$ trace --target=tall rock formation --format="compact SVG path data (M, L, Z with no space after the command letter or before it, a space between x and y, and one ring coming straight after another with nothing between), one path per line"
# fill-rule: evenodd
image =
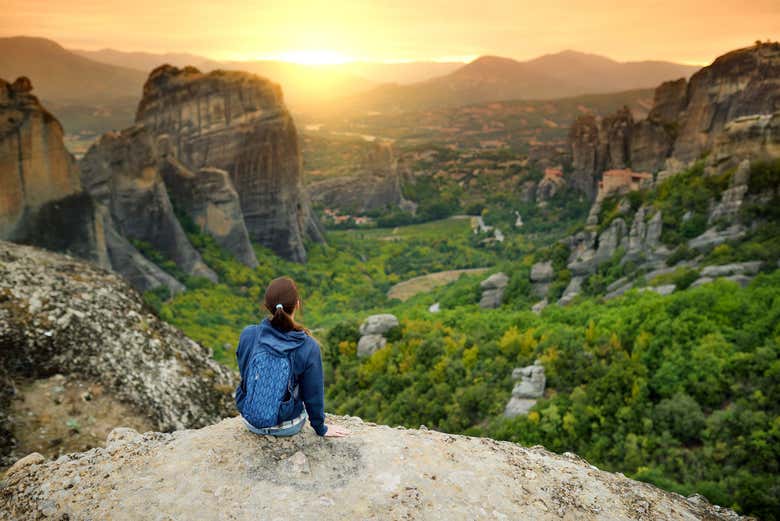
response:
M392 144L385 141L376 141L368 145L367 151L360 164L354 165L353 170L347 175L327 178L307 185L307 189L313 202L327 207L358 214L363 214L372 210L399 206L403 201L400 178Z
M213 281L217 280L216 274L206 266L197 250L191 244L174 213L159 167L158 153L152 135L141 127L132 127L121 132L104 134L89 150L81 162L81 175L85 186L97 202L107 208L112 221L121 235L128 239L146 242L176 264L179 269L192 276L205 277Z
M572 155L572 184L592 198L595 194L596 182L605 170L629 167L636 171L659 172L670 159L675 165L685 165L708 154L708 165L719 170L737 166L742 159L758 159L778 156L780 138L777 134L780 102L780 42L761 44L727 53L693 75L689 83L682 79L664 83L656 89L653 107L645 120L634 122L626 108L614 115L600 120L591 115L580 116L571 127L569 139Z
M675 140L673 156L684 162L691 161L710 151L719 134L729 122L741 117L762 114L771 114L780 110L780 42L761 44L727 53L692 76L688 84L684 117L679 119L679 132Z
M296 261L304 261L306 257L303 242L306 232L315 238L321 238L302 189L301 162L296 127L284 103L280 86L249 73L220 70L205 74L192 67L181 69L165 65L153 70L144 86L143 97L138 106L136 122L145 125L154 136L168 134L177 159L189 169L196 172L205 167L215 167L228 173L238 195L249 236L283 256Z
M630 166L631 160L630 142L634 123L629 107L624 107L615 114L601 119L589 114L581 116L574 123L569 134L572 152L572 164L573 168L572 185L591 198L595 197L601 172L610 168L625 168Z
M21 77L11 84L0 79L0 239L29 243L68 252L108 265L102 228L96 216L96 210L89 197L82 191L77 164L63 144L63 130L56 118L47 111L31 93L32 85L29 79Z

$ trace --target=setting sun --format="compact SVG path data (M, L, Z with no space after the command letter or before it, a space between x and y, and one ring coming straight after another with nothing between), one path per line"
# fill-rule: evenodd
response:
M328 50L299 50L295 51L289 51L272 54L267 59L301 64L306 65L335 65L342 64L354 61L354 59L336 51Z

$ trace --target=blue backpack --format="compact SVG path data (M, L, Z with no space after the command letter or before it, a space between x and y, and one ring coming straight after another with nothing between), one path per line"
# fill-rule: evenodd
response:
M263 428L275 426L280 423L280 415L291 412L297 388L293 386L292 351L285 355L266 346L256 344L250 357L245 375L246 395L241 412L243 417L256 428Z

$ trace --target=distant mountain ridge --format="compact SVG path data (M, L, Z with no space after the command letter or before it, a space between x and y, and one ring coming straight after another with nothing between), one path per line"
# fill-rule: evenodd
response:
M36 86L36 94L43 99L61 102L85 101L96 102L128 97L139 98L147 73L133 69L97 62L67 50L54 41L36 37L18 36L0 38L0 77L13 79L22 76L30 78Z
M391 108L407 110L438 106L451 106L490 101L498 101L518 99L551 99L593 93L607 93L654 86L664 81L691 76L699 67L662 61L618 62L605 57L573 51L564 51L559 53L546 55L527 61L521 61L495 56L482 56L447 75L411 85L384 85L351 100L361 108L381 110Z
M494 101L561 98L593 93L609 93L655 86L664 81L690 76L698 67L665 62L618 62L602 56L569 51L546 55L527 61L495 56L483 56L467 64L430 62L382 63L357 62L338 65L316 66L268 60L220 62L189 53L169 53L127 52L110 49L96 51L68 50L53 41L43 38L20 36L0 39L0 78L27 76L33 81L39 97L58 111L69 135L86 130L98 134L114 128L121 128L132 123L128 116L141 96L143 82L150 70L164 63L180 67L192 65L203 71L218 69L241 70L272 79L283 87L286 100L293 111L317 114L426 109Z
M223 68L223 63L201 56L189 53L166 53L132 52L118 50L109 48L94 51L75 49L70 49L70 52L97 62L139 70L147 74L156 67L166 63L177 67L192 66L207 72L216 69Z

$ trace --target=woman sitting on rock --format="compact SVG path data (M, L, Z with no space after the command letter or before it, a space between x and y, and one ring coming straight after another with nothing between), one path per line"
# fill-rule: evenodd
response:
M301 305L298 291L294 281L287 276L272 280L265 293L264 307L272 314L259 324L246 327L241 334L237 350L237 357L241 380L236 392L236 404L248 429L254 433L277 436L292 436L300 431L308 415L312 427L318 435L340 437L348 434L347 430L337 425L324 425L324 391L322 361L319 346L307 329L295 322L294 315Z

